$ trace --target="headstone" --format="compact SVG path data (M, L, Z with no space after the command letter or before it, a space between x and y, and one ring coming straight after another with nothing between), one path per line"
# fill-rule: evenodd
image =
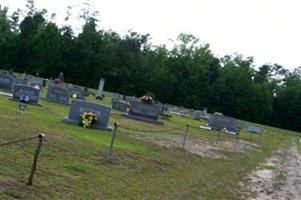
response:
M15 84L14 87L13 95L12 99L18 101L19 101L21 96L24 95L29 97L29 103L35 105L41 105L39 100L40 94L40 90L26 85L21 85Z
M164 107L167 112L172 112L174 108L174 106L170 104L165 104Z
M15 79L15 84L22 85L27 85L27 81L21 77L19 77Z
M40 78L41 77L36 77L32 75L26 75L25 79L28 85L32 87L35 87L33 86L38 85L41 90L43 87L44 79Z
M137 101L138 103L139 99L134 96L125 96L125 100L126 102Z
M189 116L193 118L194 114L194 109L189 109Z
M84 100L85 100L86 93L85 92L85 91L79 88L73 87L68 87L68 92L69 96L71 96L75 94L76 94L77 98L77 99Z
M54 86L49 86L47 91L46 98L48 100L58 103L65 104L69 104L69 97L68 90L66 88L59 86L52 85Z
M193 113L193 119L197 119L197 120L201 119L208 120L209 118L208 114L203 111L197 110L196 109Z
M248 131L249 127L246 123L245 123L241 121L239 121L238 124L239 129L247 129Z
M257 127L249 127L248 130L248 132L257 134L261 134L262 131L261 128Z
M182 106L180 106L179 109L179 114L182 116L184 116L185 112L185 108Z
M161 108L159 105L155 104L148 104L138 101L131 101L130 104L130 108L128 114L123 115L129 118L144 121L153 123L158 124L163 124L163 122L158 120L161 112Z
M10 71L2 70L0 70L0 89L2 89L6 90L11 91L13 90L13 86L15 82L15 78L16 78Z
M112 108L119 111L123 112L127 112L127 110L129 106L127 103L120 101L113 101L112 104Z
M99 85L96 96L97 99L102 99L103 97L103 91L105 80L104 79L100 79Z
M78 124L78 126L81 122L81 114L85 112L91 112L95 113L97 117L97 121L92 125L92 129L93 128L108 130L112 130L109 126L109 121L111 113L111 108L106 107L102 105L96 104L91 102L81 101L75 101L77 100L73 101L70 108L68 117L63 119L62 121L66 123L74 124Z
M60 81L60 83L64 83L64 73L62 72L60 72L58 78Z
M112 93L111 100L111 102L115 102L116 101L117 102L121 100L122 100L121 97L121 95L117 93Z
M221 130L225 128L229 131L236 132L238 131L238 120L232 117L224 116L216 114L214 114L210 117L209 122L209 126L214 129Z
M154 101L154 105L155 103L160 109L160 114L163 114L165 110L164 111L164 106L161 102L157 101Z

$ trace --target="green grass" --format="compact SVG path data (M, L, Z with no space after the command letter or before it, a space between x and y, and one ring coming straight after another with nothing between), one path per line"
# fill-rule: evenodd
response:
M110 120L110 125L117 121L122 126L134 128L140 130L162 130L157 133L137 132L121 129L118 133L113 152L115 161L106 163L105 158L111 139L111 132L97 130L85 129L78 126L61 123L61 119L68 114L69 106L49 102L42 100L42 107L29 106L24 114L19 114L17 108L18 102L10 101L4 96L0 96L0 143L33 136L43 132L47 134L47 140L43 145L33 186L27 186L26 182L29 174L33 155L37 141L33 141L5 147L0 147L0 199L213 199L241 199L239 182L253 169L280 146L287 146L293 137L298 142L300 149L299 137L289 131L264 126L263 136L250 135L243 130L241 134L241 139L251 141L260 145L259 149L244 153L224 152L228 159L213 159L192 154L179 148L170 148L160 147L152 143L135 139L130 135L139 135L169 138L175 136L182 137L187 123L197 127L206 122L179 117L174 115L171 120L166 120L164 125L155 125L128 119L121 116L119 112L113 111ZM188 140L198 139L213 143L218 133L204 130L189 128ZM110 106L110 93L106 93L106 97L102 102L90 96L87 100ZM221 134L221 140L231 140L228 135ZM180 129L169 133L164 130L178 128ZM46 96L44 91L42 96Z

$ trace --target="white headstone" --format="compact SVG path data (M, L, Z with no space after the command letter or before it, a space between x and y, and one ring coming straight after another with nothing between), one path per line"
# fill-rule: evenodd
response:
M102 97L103 93L103 91L105 80L104 79L100 79L98 90L96 96L97 97Z

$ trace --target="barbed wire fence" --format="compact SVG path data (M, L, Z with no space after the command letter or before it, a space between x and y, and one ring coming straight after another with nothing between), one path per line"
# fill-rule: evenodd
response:
M33 179L37 166L38 159L39 157L43 142L44 141L46 140L46 135L42 133L42 134L37 135L39 136L25 138L17 140L1 143L0 144L0 151L2 147L3 148L15 145L22 144L23 144L30 141L38 140L38 142L33 156L33 160L30 173L28 179L27 184L29 185L33 185ZM27 153L30 153L26 151L24 151Z

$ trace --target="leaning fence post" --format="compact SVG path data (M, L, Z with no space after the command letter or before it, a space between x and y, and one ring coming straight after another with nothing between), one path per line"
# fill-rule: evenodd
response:
M112 160L112 151L116 135L118 126L118 124L116 121L114 124L114 128L112 136L111 142L108 153L107 158L107 160Z
M187 123L184 135L183 144L182 146L183 148L184 149L187 137L189 126Z
M38 144L36 148L35 155L34 153L34 158L31 171L30 175L28 179L28 185L32 185L32 182L35 171L36 171L37 163L39 156L43 141L45 137L45 134L40 134L38 137Z

